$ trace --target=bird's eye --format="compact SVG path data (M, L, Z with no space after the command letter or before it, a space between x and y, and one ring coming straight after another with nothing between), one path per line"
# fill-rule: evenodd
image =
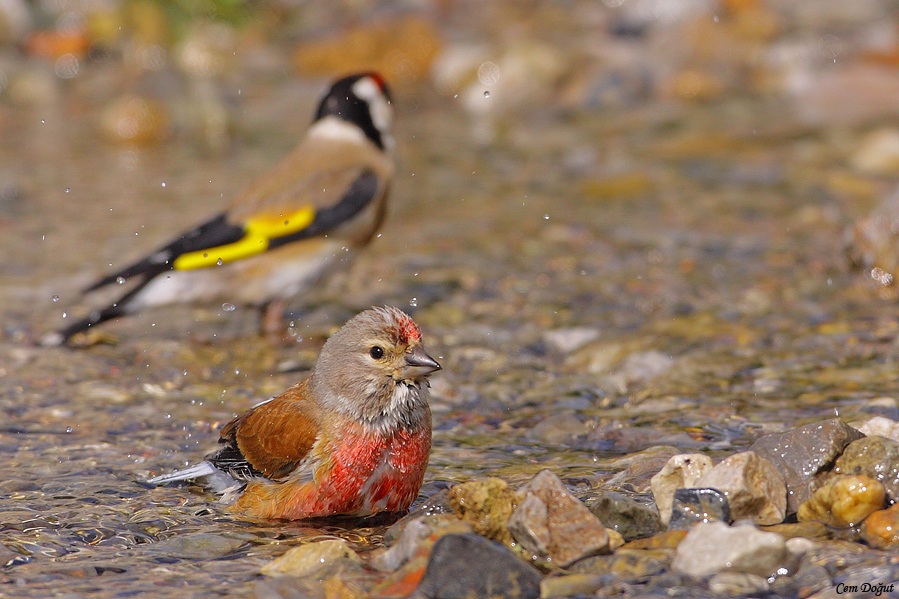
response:
M372 346L369 351L369 355L374 359L378 360L384 357L384 349L379 346Z

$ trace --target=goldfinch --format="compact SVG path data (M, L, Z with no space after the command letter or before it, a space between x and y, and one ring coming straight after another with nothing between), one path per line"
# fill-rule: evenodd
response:
M390 93L383 79L375 73L361 73L337 80L322 99L306 136L294 150L235 199L227 209L172 240L140 260L102 278L83 290L85 294L114 283L135 282L118 300L42 340L46 346L67 343L72 336L111 319L153 307L177 303L222 302L260 307L263 311L262 328L271 334L280 324L285 301L311 287L327 271L347 264L355 251L373 239L385 216L388 191L393 172L391 127L393 115Z
M300 519L340 515L361 517L383 512L405 512L421 488L431 446L431 423L428 376L442 367L423 349L421 330L410 317L395 307L367 309L350 320L326 342L310 377L281 394L246 411L227 423L220 431L220 449L195 466L148 480L152 484L201 478L231 504L231 511L258 518Z

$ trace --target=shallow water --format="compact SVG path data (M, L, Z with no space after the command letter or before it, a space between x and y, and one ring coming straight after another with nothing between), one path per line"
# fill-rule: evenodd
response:
M273 347L251 335L257 318L249 309L184 308L146 313L105 327L118 341L77 351L34 347L31 341L87 309L76 290L110 267L141 255L180 230L209 215L291 147L311 114L320 83L246 72L226 86L234 103L235 143L224 154L202 152L187 134L155 147L127 149L98 140L91 85L115 79L115 65L99 65L78 83L62 85L51 105L0 105L0 175L17 189L0 203L0 301L4 331L0 340L0 442L4 464L0 485L1 593L22 597L254 595L260 566L293 545L338 534L363 549L378 546L383 527L240 522L197 487L148 488L139 481L198 459L215 445L217 428L232 416L304 377L325 337L357 310L389 302L413 313L444 370L433 380L434 446L423 497L446 483L491 474L517 484L550 467L584 497L623 467L620 457L662 444L719 455L747 445L758 435L837 415L849 421L879 414L897 418L895 305L867 276L850 268L844 255L842 230L891 188L888 178L862 176L846 166L847 149L873 124L836 129L800 123L780 101L746 94L697 105L663 98L615 108L530 106L497 117L495 138L484 144L459 99L437 94L427 85L400 87L396 93L399 170L387 225L349 273L294 304L296 346Z

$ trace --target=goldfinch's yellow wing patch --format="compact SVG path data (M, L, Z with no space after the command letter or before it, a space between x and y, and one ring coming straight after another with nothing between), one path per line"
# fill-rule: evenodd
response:
M177 257L172 265L175 270L188 270L211 267L236 261L262 253L267 250L272 239L296 233L308 227L315 219L315 210L310 205L287 215L253 217L247 220L244 226L245 235L238 241L206 249L185 253Z

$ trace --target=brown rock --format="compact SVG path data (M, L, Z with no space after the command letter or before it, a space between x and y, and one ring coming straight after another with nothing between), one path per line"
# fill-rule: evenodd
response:
M863 539L871 546L878 549L899 549L899 502L884 510L875 511L864 520L861 531Z
M578 560L591 555L609 552L609 536L604 526L583 503L569 493L560 479L549 470L543 470L518 491L518 505L508 522L509 530L524 550L564 568Z
M833 470L834 474L861 474L876 479L884 485L888 497L895 503L899 498L899 442L875 435L856 440L847 446L842 454L837 460Z
M797 515L800 521L816 520L838 528L849 528L862 522L867 516L883 507L885 496L884 486L878 480L862 475L841 476L832 480L816 491L812 497L800 507Z

